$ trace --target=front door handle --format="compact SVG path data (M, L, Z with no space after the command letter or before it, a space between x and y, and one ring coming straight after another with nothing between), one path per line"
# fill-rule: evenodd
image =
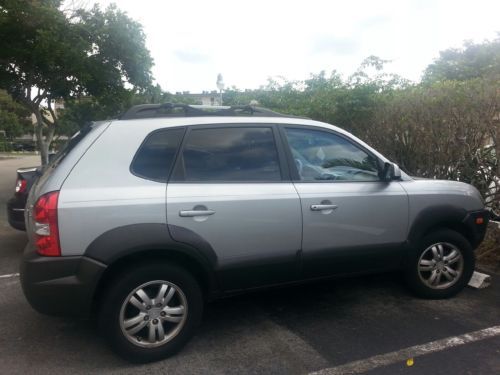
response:
M215 214L215 211L211 210L183 210L179 211L179 216L184 217L192 217L205 216L209 216Z
M333 210L337 208L338 208L338 206L333 204L314 204L310 206L310 208L313 212L314 211Z

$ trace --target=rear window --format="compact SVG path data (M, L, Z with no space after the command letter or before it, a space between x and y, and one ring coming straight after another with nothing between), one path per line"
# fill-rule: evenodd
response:
M150 134L143 143L136 154L131 166L131 171L136 175L144 178L163 182L167 181L171 169L174 161L175 156L184 132L184 128L176 128L174 129L167 129L156 131Z
M91 124L83 126L81 130L74 134L58 152L52 157L50 162L47 167L56 168L62 161L76 146L82 140L89 134L92 129Z

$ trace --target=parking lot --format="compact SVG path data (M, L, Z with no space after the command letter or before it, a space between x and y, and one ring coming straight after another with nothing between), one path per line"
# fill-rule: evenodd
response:
M5 374L58 373L84 374L101 372L126 374L133 373L203 374L207 373L306 374L318 371L323 374L500 374L500 275L492 275L492 286L481 290L468 288L453 299L441 301L420 300L410 295L397 274L378 275L330 281L243 295L214 302L206 307L203 323L196 337L174 358L148 365L132 365L115 356L107 347L92 322L42 316L30 308L22 293L17 273L19 260L26 241L25 233L10 229L6 220L5 203L13 192L16 167L37 165L39 157L24 157L13 159L0 159L0 372Z

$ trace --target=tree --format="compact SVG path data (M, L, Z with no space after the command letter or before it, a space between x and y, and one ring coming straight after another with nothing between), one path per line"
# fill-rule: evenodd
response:
M5 132L6 138L11 139L32 130L31 123L29 117L30 113L25 108L14 101L12 99L5 90L0 90L0 130Z
M7 89L14 99L36 116L36 136L43 164L48 163L48 150L56 132L60 125L59 116L54 107L54 100L78 100L90 96L112 103L119 103L132 94L141 92L150 87L152 60L145 46L145 37L140 24L132 20L128 16L113 5L102 11L97 5L89 10L79 9L71 11L61 11L61 0L4 0L0 6L0 33L3 37L0 42L0 87Z
M440 57L427 67L424 73L423 82L430 82L452 80L463 81L476 78L484 78L493 76L500 77L500 36L494 40L476 44L471 42L466 42L462 48L456 49L449 49L440 52Z
M234 88L225 91L225 103L229 105L240 104L248 104L255 99L260 105L280 112L309 117L314 119L331 123L362 136L371 125L376 108L383 93L409 86L409 82L397 75L389 74L384 71L384 65L388 62L375 56L370 56L364 60L353 74L345 79L335 70L328 75L325 71L312 75L304 81L288 81L284 78L270 79L267 85L257 90L250 90L240 91Z
M486 199L489 195L493 206L500 204L500 191L490 191L490 187L496 180L500 165L497 157L499 149L495 140L499 125L500 101L499 82L481 79L463 81L447 81L415 86L400 90L396 90L381 97L373 118L372 126L368 128L365 136L371 144L386 156L398 163L402 168L412 175L430 178L460 180L472 184L479 189Z

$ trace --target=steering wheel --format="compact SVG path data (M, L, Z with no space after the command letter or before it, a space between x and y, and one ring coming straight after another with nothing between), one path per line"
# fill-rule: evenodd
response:
M332 174L326 173L322 173L319 179L322 180L337 180L338 178L338 176Z

